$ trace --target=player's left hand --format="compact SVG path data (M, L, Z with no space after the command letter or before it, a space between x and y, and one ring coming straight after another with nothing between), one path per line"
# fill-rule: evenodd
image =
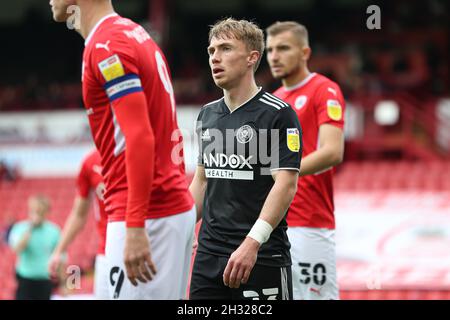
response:
M260 245L257 241L247 236L245 239L236 251L233 252L229 259L223 275L223 281L225 285L231 288L239 288L242 282L244 285L248 280L251 272L255 264L257 259L257 255Z
M127 277L134 286L138 286L138 281L145 283L152 280L157 271L151 257L149 240L144 228L127 228L124 255L124 261Z

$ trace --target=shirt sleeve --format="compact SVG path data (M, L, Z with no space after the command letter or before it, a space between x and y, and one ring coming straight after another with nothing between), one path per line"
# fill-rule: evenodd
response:
M137 58L134 50L134 46L130 44L130 41L123 35L118 35L113 39L106 39L94 44L94 48L91 55L91 66L95 78L103 87L110 101L113 102L119 98L131 93L143 91L142 88ZM108 44L107 49L102 45Z
M345 102L341 91L338 85L331 81L326 83L319 87L315 95L316 97L316 109L318 121L319 126L324 123L331 124L342 129L344 126Z
M277 112L273 122L272 129L275 129L271 135L271 170L280 170L284 169L289 170L300 170L300 166L302 151L302 132L299 120L294 110L290 107L286 107Z
M148 112L147 100L142 88L139 69L140 64L138 60L137 48L125 35L119 34L113 39L105 40L109 45L109 50L98 48L96 44L92 56L92 69L97 80L102 85L111 104L114 115L125 138L126 147L125 162L128 187L126 222L126 227L145 227L145 217L148 211L149 203L154 172L155 146L155 140Z
M84 161L80 169L77 179L77 187L78 195L83 198L88 198L90 191L91 187L90 186L90 182L88 170L85 161Z

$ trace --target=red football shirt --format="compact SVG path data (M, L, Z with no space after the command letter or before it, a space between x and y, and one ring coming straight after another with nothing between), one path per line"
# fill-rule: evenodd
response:
M99 237L98 249L97 254L105 254L106 235L107 219L107 215L105 211L103 199L104 187L103 179L101 173L102 168L100 154L95 150L87 155L83 161L77 179L77 183L78 195L84 198L88 198L91 192L93 191L97 200L94 209L97 230Z
M193 200L189 192L184 170L184 161L181 135L175 134L178 130L175 109L175 101L171 82L165 57L156 44L141 26L116 14L111 14L101 19L86 38L83 59L82 81L83 85L83 98L89 119L91 130L96 146L100 153L106 190L105 195L105 205L109 221L122 221L126 220L128 190L126 161L125 157L126 149L125 137L114 112L113 103L131 97L133 93L144 93L148 116L153 132L155 142L153 176L150 194L144 196L148 203L144 205L133 203L148 209L145 219L164 217L188 211L193 205ZM132 115L134 105L126 105L128 115ZM142 160L141 166L150 165ZM134 122L133 127L140 126L140 123ZM130 170L139 169L134 167Z
M339 86L329 79L319 74L311 73L308 77L298 84L290 88L282 87L275 91L273 94L292 105L298 116L302 127L303 137L303 158L318 149L319 126L323 124L330 124L343 129L344 121L345 102ZM333 190L333 185L332 181L334 169L330 169L324 172L300 177L298 181L298 191L290 207L287 219L289 226L301 226L305 227L335 229Z

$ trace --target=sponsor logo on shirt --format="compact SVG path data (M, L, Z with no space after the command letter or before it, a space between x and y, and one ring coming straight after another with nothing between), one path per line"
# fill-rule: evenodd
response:
M342 108L338 100L330 99L328 100L327 101L327 113L329 117L333 120L338 121L342 119Z
M233 155L227 155L220 153L214 155L212 154L207 155L203 153L203 159L205 166L211 168L205 168L205 174L207 178L227 179L242 180L253 180L254 178L253 168L250 163L250 161L254 156L245 157L241 155L231 154ZM252 169L250 170L240 170L242 169ZM218 169L220 168L228 168L226 169Z
M211 139L210 132L209 134L209 129L207 129L202 133L201 138L201 140L206 141L210 141Z
M249 169L253 169L249 161L254 157L252 155L246 158L242 155L235 155L237 154L228 155L221 153L219 153L214 155L212 154L207 155L203 153L203 159L206 166L211 167L213 166L218 167L229 167L233 169L243 169L245 166Z
M327 90L332 93L336 96L337 96L337 94L336 90L330 87L329 86Z
M236 133L236 137L238 142L244 144L248 143L253 137L254 133L252 127L249 125L244 125L238 129Z
M299 130L296 128L288 128L287 131L287 145L289 150L293 152L299 152L300 148L300 137Z
M294 106L297 110L299 110L304 107L307 101L308 97L304 95L300 95L302 96L298 96L295 101Z
M95 49L104 49L108 51L109 53L110 51L109 46L110 40L109 40L105 43L96 43L95 47L97 48Z
M120 59L117 54L114 55L102 61L98 64L98 66L102 74L106 81L110 81L117 78L122 76L125 75L124 69Z

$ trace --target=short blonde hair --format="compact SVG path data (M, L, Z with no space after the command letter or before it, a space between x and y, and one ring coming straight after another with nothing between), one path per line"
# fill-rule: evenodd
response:
M263 55L265 45L264 42L264 34L263 32L256 23L245 20L236 20L230 17L219 21L210 27L209 36L209 43L213 38L224 39L235 39L243 41L246 45L249 50L254 51L259 51L260 56L254 67L254 71L256 71L259 65Z
M300 43L305 45L309 47L309 40L307 28L303 25L297 22L293 21L284 21L282 22L278 21L270 25L266 30L267 36L275 36L279 34L284 32L289 31L298 39Z

